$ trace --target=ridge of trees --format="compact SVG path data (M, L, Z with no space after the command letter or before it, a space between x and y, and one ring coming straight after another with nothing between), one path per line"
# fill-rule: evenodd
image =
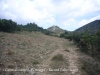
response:
M14 32L17 28L17 23L11 20L1 19L0 20L0 31L7 32Z
M66 39L69 39L70 41L74 41L80 49L80 50L89 54L93 56L94 57L99 57L100 59L100 30L98 30L95 34L91 34L88 30L85 30L83 33L79 32L74 31L76 32L74 32L61 34L60 38L61 37L62 37Z
M30 31L28 32L36 31L34 32L39 31L47 35L50 35L51 33L51 32L47 30L42 28L43 27L40 27L36 24L34 22L32 23L27 23L26 25L18 24L10 19L9 20L5 19L0 19L0 31L5 32L14 33L12 32L21 31Z

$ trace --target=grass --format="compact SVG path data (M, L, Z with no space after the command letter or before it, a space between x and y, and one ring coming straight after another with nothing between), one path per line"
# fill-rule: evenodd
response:
M49 68L55 69L66 68L67 70L68 66L68 61L65 59L64 58L62 54L58 54L54 56L53 56L51 60L52 60L52 61L49 66L51 67ZM64 72L62 71L54 71L52 72L51 70L50 74L53 75L63 75Z
M48 55L52 53L55 50L59 48L59 45L58 40L60 39L55 40L57 39L54 37L50 37L45 35L41 33L40 32L38 36L38 33L26 33L22 32L19 34L13 34L7 33L7 36L5 33L3 37L2 37L2 33L1 36L2 38L4 38L2 43L1 44L2 47L2 44L5 48L4 53L9 55L10 59L9 57L9 62L13 62L13 61L17 63L15 64L19 67L17 68L24 68L24 65L30 66L30 62L33 68L33 66L37 68L39 67L37 66L38 64L41 65L41 63L44 59L45 61L45 58L48 58ZM66 63L65 62L63 55L58 56L60 55L58 54L57 58L56 56L53 57L58 59L53 59L56 61L51 61L50 65L51 64L52 66L50 67L60 67L65 66ZM4 66L6 63L9 68L13 68L13 65L8 66L8 62L6 62L5 61ZM43 58L42 59L39 57L39 53ZM19 63L23 64L20 67ZM41 55L40 52L41 52L43 51L43 52ZM4 43L6 45L3 45ZM6 59L8 59L7 57ZM50 53L47 53L48 52ZM46 53L48 54L45 54Z
M34 65L39 64L39 61L38 60L34 60L33 63Z
M53 43L51 41L47 41L45 44L46 47L47 45L47 47L51 45Z
M87 73L89 75L100 75L100 67L98 63L89 61L90 60L82 60L82 65L81 69Z
M58 54L54 56L53 57L51 60L63 61L64 59L62 54Z
M0 37L3 37L4 35L4 33L2 32L0 32Z

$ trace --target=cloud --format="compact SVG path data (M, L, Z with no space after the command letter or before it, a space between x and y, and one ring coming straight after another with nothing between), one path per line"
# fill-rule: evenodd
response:
M100 7L100 1L98 0L16 0L18 1L14 0L0 0L0 18L12 19L13 20L19 23L20 24L25 24L29 22L34 22L40 26L44 28L50 27L51 26L55 24L56 25L60 26L62 28L69 30L74 30L79 27L91 21L98 19L100 19L99 13L100 9L100 8L97 7ZM88 17L83 17L82 19L82 16L86 16ZM94 14L96 15L93 15Z
M78 26L80 27L91 22L95 20L100 20L100 15L97 16L92 18L91 18L88 20L84 19L79 22Z

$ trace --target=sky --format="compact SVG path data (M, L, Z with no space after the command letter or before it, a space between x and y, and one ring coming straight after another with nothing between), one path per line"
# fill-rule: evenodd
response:
M24 25L31 22L32 23L34 22L35 23L39 26L44 28L45 29L54 25L56 25L63 29L71 31L75 31L74 30L79 28L80 27L85 25L86 24L95 20L99 20L100 18L100 0L0 0L0 18L3 19L11 19L19 24L23 24Z

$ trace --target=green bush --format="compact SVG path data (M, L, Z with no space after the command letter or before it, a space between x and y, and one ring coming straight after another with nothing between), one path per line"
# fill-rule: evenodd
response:
M52 60L55 60L60 61L64 60L63 55L62 54L58 54L54 56L53 56Z
M34 64L39 64L39 61L38 60L34 60L33 63Z

